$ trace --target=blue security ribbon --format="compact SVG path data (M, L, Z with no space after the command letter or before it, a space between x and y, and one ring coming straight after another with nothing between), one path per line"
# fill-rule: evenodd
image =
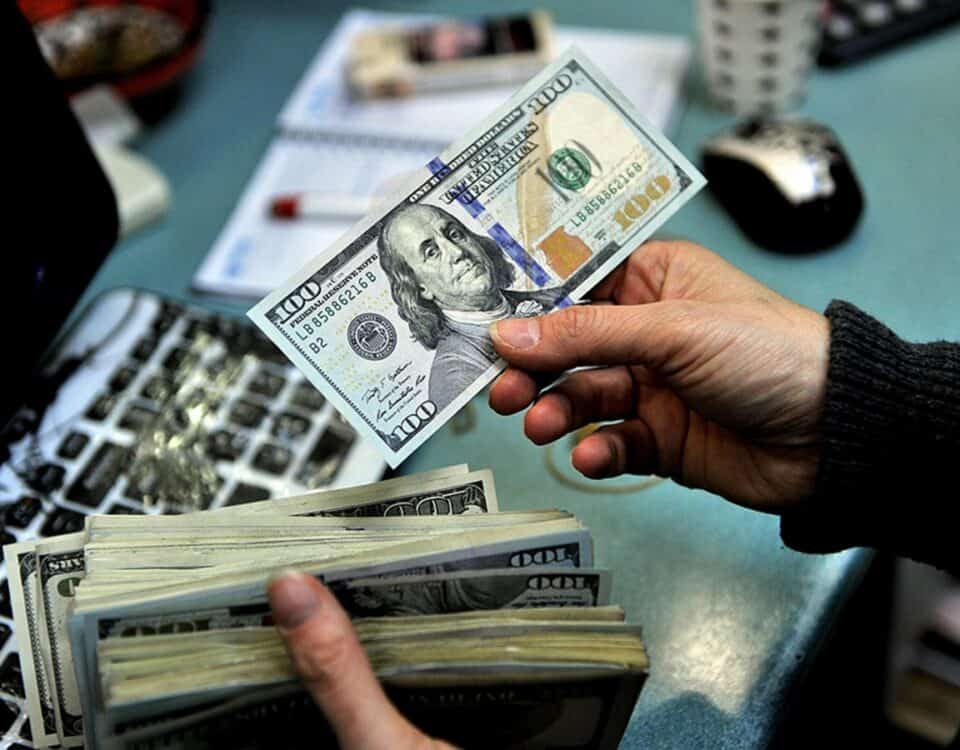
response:
M488 234L505 253L509 255L514 262L538 287L543 288L550 280L549 274L526 251L499 222L493 224L486 230ZM473 218L477 219L485 210L484 206L472 194L469 190L464 190L457 195L457 200ZM435 176L445 176L450 173L449 167L437 157L428 163L428 167ZM565 306L562 302L571 303L565 297L557 306Z

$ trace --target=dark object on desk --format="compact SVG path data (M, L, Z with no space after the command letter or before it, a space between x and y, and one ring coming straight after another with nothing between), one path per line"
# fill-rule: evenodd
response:
M827 3L818 62L820 66L829 67L853 64L876 53L894 48L911 39L936 31L960 19L960 0L869 0L857 2L846 0Z
M856 226L863 209L863 196L851 166L834 134L827 128L810 120L781 119L777 120L752 120L711 138L703 148L703 169L713 193L748 237L758 245L774 251L797 253L821 250L843 241Z
M0 44L7 58L8 88L5 97L12 116L4 118L10 157L4 173L15 192L14 207L5 217L8 236L19 238L17 251L6 254L7 274L4 296L0 297L0 315L7 323L5 335L6 355L24 364L6 368L5 379L8 384L0 401L0 427L7 423L21 399L34 395L37 380L27 389L31 368L38 362L72 308L114 244L118 234L117 210L113 191L49 68L45 65L30 27L11 2L0 5Z
M408 96L415 93L453 90L471 86L520 82L535 74L550 59L552 19L546 11L536 10L528 13L472 19L442 19L406 30L394 24L367 29L356 34L351 41L346 63L347 80L353 94L361 98L384 98Z
M121 288L99 296L65 331L63 325L116 241L119 221L113 192L36 40L33 30L14 3L0 3L0 61L7 72L10 117L4 118L9 153L4 165L14 204L4 215L8 244L4 293L0 298L0 320L4 320L4 387L0 394L0 535L3 545L82 530L88 513L143 513L147 508L174 512L265 499L287 491L376 480L383 466L373 447L361 440L252 324L185 307L154 294ZM0 692L22 698L17 641L11 637L8 570L0 569ZM10 741L57 737L51 708L42 714L51 720L29 723L22 704L0 699L0 733ZM236 415L244 402L255 412L256 422ZM268 446L270 462L258 466L254 457ZM195 429L202 418L208 431Z
M31 24L44 57L68 93L72 94L96 84L107 83L135 106L156 108L159 100L175 98L179 83L196 58L203 38L210 10L209 0L154 0L150 2L102 0L51 3L44 0L19 0L20 8Z

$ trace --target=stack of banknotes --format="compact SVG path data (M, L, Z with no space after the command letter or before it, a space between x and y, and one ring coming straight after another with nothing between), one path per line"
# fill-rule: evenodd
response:
M323 579L350 613L375 670L400 710L425 730L468 747L527 748L613 748L618 745L648 670L647 657L638 627L624 623L623 610L609 604L610 573L594 568L590 531L568 512L553 510L499 512L492 473L458 466L366 485L177 516L89 516L83 532L4 547L34 740L39 747L158 748L336 747L323 719L299 684L271 622L265 591L271 575L292 566Z

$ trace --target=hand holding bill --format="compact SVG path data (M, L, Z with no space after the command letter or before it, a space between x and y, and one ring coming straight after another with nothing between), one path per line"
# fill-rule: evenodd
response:
M579 306L538 318L502 321L491 327L497 352L511 364L491 389L490 403L497 412L511 415L532 405L525 418L525 432L534 443L545 444L589 423L616 421L583 440L571 454L575 468L596 479L626 473L652 473L671 477L685 485L710 490L745 506L772 512L783 511L811 494L816 476L830 331L824 316L781 297L704 248L685 242L652 242L642 246L592 292L593 305ZM532 372L558 372L581 366L601 367L573 373L539 399Z
M279 631L296 670L313 698L323 712L337 736L341 750L454 750L453 746L425 735L398 712L380 686L347 615L330 591L312 576L291 571L280 575L271 582L268 593Z

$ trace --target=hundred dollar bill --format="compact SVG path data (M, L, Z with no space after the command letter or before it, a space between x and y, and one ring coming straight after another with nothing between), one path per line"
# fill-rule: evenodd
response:
M173 578L167 587L102 601L76 602L68 620L69 644L80 685L87 745L97 747L104 728L96 705L98 665L96 644L105 637L127 633L173 632L202 629L212 623L217 628L271 623L265 589L269 570L248 570L213 582L191 582L180 584ZM550 521L529 529L499 529L479 534L467 533L446 535L440 539L387 546L379 554L367 553L342 557L336 561L305 567L329 584L356 578L499 568L520 568L543 565L567 568L591 567L593 563L592 540L588 531L565 521Z
M36 552L40 595L42 599L52 673L52 683L57 731L62 747L76 747L83 744L83 726L80 697L67 631L68 610L77 586L84 576L83 551L84 534L81 532L52 538L38 543Z
M572 49L542 71L484 123L413 175L400 192L356 225L352 231L254 307L248 315L340 412L378 447L391 466L397 466L504 368L489 340L489 324L502 318L538 315L577 302L706 183L701 175L578 50Z
M610 571L589 569L566 570L547 567L533 567L521 569L480 570L391 578L372 578L347 581L333 587L333 591L351 617L371 617L421 615L484 610L563 606L594 607L609 604Z
M400 711L425 731L467 747L512 748L549 747L612 750L618 746L646 676L642 673L611 669L579 676L571 669L554 677L547 672L538 683L518 669L503 676L501 684L493 683L480 669L473 684L469 679L458 685L418 685L414 679L395 685L385 679L388 695ZM120 725L104 746L110 750L213 750L225 747L248 748L273 746L280 735L289 746L336 747L336 740L315 703L300 686L286 685L244 694L228 700L213 700L191 711L185 710L170 717L153 717Z
M384 487L376 486L376 493L359 488L313 492L303 495L271 501L270 505L258 503L254 506L241 506L235 515L242 516L257 513L281 513L300 516L316 516L383 517L422 515L453 515L483 513L496 513L499 509L492 472L487 469L429 480L411 481L404 477L381 483ZM395 481L396 485L388 485L389 481Z
M43 613L40 602L36 551L37 541L29 541L5 546L4 551L10 591L15 630L26 697L27 710L34 741L38 748L59 745L56 725L54 700L50 687L49 673L47 668L48 650Z

